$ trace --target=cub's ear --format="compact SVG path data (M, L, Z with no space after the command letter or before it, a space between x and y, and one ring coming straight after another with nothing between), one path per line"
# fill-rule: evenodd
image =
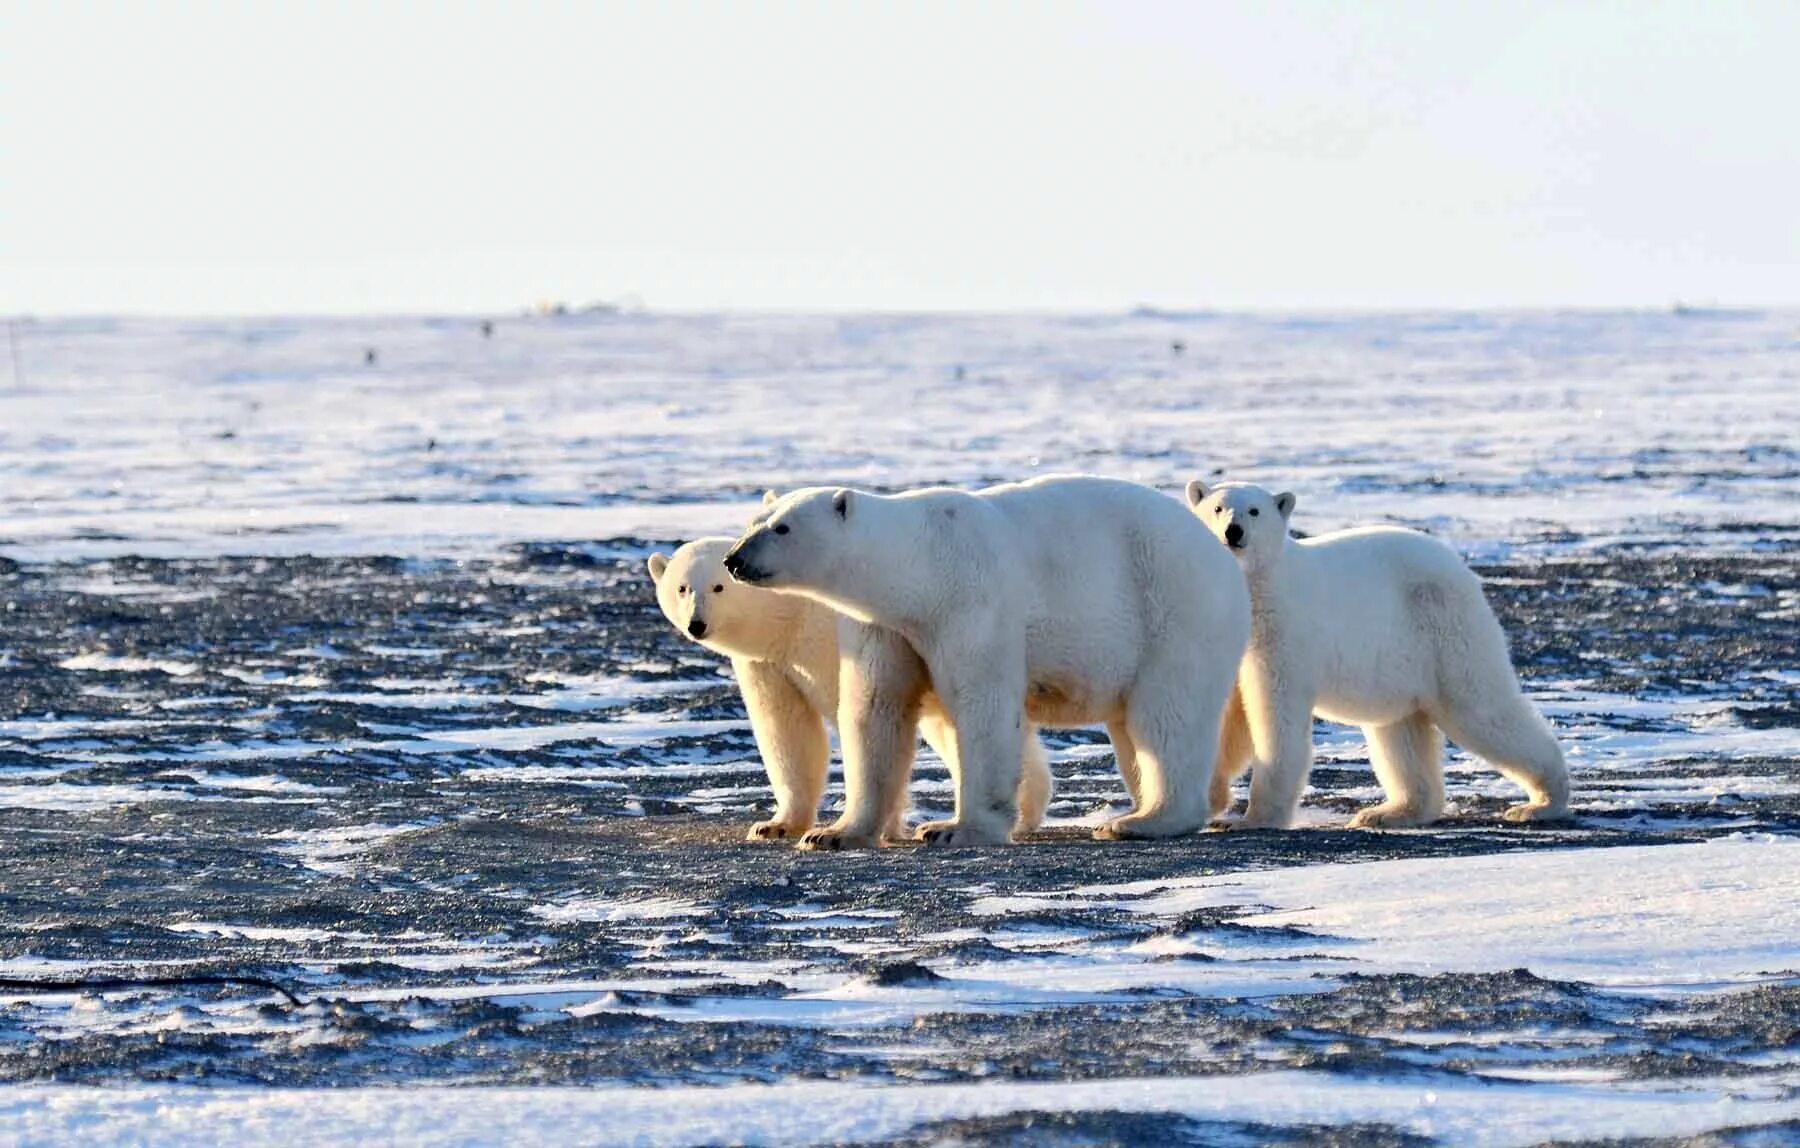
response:
M832 505L834 510L841 519L848 519L851 510L852 492L845 489L839 489L833 496Z
M655 552L649 556L646 565L649 573L653 581L658 581L666 569L669 561L669 556L660 552Z
M1208 492L1206 486L1200 479L1188 481L1186 488L1186 498L1190 507L1197 507L1206 499Z
M762 499L762 506L766 507L778 501L780 496L774 489L765 490Z
M1275 506L1285 521L1290 518L1297 501L1296 495L1290 492L1284 492L1275 496Z

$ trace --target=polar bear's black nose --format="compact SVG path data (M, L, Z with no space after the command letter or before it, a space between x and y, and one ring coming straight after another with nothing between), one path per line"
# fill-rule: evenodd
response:
M690 620L687 629L689 634L693 637L697 639L704 637L707 629L707 623L702 619L696 617Z
M1224 536L1228 545L1235 548L1240 546L1244 533L1243 527L1234 522L1227 526L1224 532Z

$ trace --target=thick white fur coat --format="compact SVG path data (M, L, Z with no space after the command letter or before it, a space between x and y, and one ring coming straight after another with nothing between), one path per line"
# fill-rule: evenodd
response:
M648 565L662 612L680 632L731 661L775 798L775 815L750 827L750 838L797 839L813 827L827 780L830 749L825 723L836 719L839 699L839 615L816 601L732 582L722 560L735 540L716 536L688 542L671 556L652 555ZM1034 831L1041 823L1054 786L1044 746L1032 728L1023 739L1016 832ZM934 695L920 697L919 732L957 775L955 735ZM903 804L881 828L889 839L904 836Z
M1452 550L1420 532L1388 527L1354 529L1301 540L1288 536L1294 497L1238 482L1209 489L1197 482L1189 485L1189 506L1241 560L1251 594L1253 634L1239 677L1241 708L1233 708L1248 737L1227 734L1218 777L1228 778L1256 758L1244 828L1283 828L1291 823L1312 764L1312 716L1362 726L1387 800L1357 813L1353 826L1412 826L1430 823L1443 812L1442 734L1487 760L1526 789L1530 800L1507 811L1512 820L1560 817L1567 813L1568 783L1563 757L1545 721L1521 692L1501 628L1487 603L1479 580Z
M846 632L840 704L848 809L839 823L808 835L808 845L830 848L873 843L904 786L918 692L933 690L954 728L960 767L955 818L925 828L925 839L945 845L1002 842L1013 819L1023 721L1052 725L1106 724L1137 808L1100 830L1099 836L1167 836L1204 826L1221 718L1249 632L1248 598L1242 575L1222 546L1174 500L1137 484L1089 477L1057 477L969 492L935 489L889 497L827 487L794 492L765 509L727 559L727 568L741 581L813 600L863 624Z

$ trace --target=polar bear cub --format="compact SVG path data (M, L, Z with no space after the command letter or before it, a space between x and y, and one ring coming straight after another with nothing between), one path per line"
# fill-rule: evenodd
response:
M1203 827L1221 719L1249 633L1249 605L1243 577L1225 549L1176 500L1137 484L1091 477L1049 477L972 492L936 488L887 497L838 487L794 491L765 509L724 560L734 580L823 604L862 624L842 630L845 668L840 717L848 808L837 823L808 833L802 845L824 849L873 845L904 793L915 738L912 715L922 690L934 691L954 728L958 769L955 818L921 827L927 843L959 846L1004 843L1013 820L1025 718L1047 725L1106 723L1136 809L1096 831L1099 837L1164 837Z
M1313 761L1312 715L1362 726L1386 801L1356 813L1351 827L1423 826L1439 818L1444 807L1443 733L1526 789L1530 799L1505 813L1513 821L1561 818L1568 814L1569 781L1563 755L1546 722L1521 692L1501 629L1474 574L1450 548L1417 531L1387 527L1353 529L1301 540L1288 536L1296 496L1234 481L1210 489L1195 480L1186 489L1190 507L1240 560L1251 592L1253 634L1239 677L1238 722L1247 723L1248 738L1226 731L1215 785L1242 770L1251 751L1257 759L1243 828L1285 828L1291 823Z
M653 553L647 563L662 612L677 629L705 647L730 658L776 800L774 817L751 826L749 839L797 839L812 828L827 781L829 746L824 722L836 719L839 691L838 615L820 603L735 582L726 573L722 562L734 538L700 538L677 549L673 556ZM1044 747L1032 728L1024 736L1016 832L1031 832L1040 826L1054 786ZM954 733L934 695L920 698L919 732L949 766L953 779L958 772ZM890 839L903 836L903 802L881 832Z

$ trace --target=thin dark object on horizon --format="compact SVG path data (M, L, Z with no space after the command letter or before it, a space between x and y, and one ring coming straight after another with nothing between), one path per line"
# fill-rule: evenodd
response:
M158 988L203 985L247 985L264 988L279 994L297 1009L306 1005L293 991L278 982L257 976L217 975L198 974L189 976L51 979L0 978L0 989L19 989L29 991L52 991L86 989Z

